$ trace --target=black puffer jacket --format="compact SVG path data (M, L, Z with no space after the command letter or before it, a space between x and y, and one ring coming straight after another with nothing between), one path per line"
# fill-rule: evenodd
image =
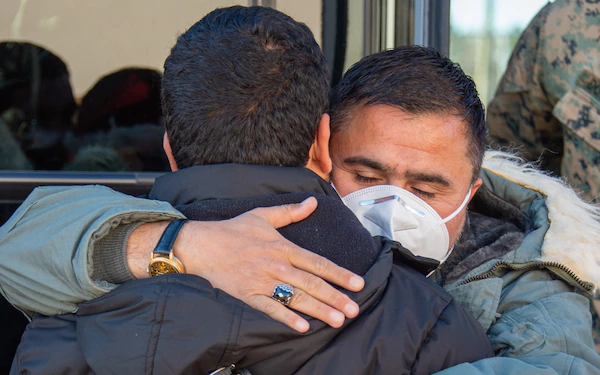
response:
M459 363L476 360L493 355L487 337L476 321L440 287L426 279L416 268L427 269L427 263L415 258L396 243L380 238L372 239L327 183L309 171L292 168L222 165L191 168L160 178L150 196L168 200L174 204L187 204L181 209L188 217L211 220L234 216L251 208L300 201L310 195L317 196L319 207L307 220L282 228L282 233L296 243L327 256L340 264L364 275L366 282L364 290L351 296L361 307L360 315L339 329L334 329L319 321L310 318L311 328L307 334L297 333L221 291L212 288L206 280L190 275L172 275L128 282L105 296L81 305L77 314L54 317L36 317L26 330L13 365L12 373L126 374L207 374L218 368L233 364L259 374L429 374ZM189 196L196 196L196 202L187 201Z

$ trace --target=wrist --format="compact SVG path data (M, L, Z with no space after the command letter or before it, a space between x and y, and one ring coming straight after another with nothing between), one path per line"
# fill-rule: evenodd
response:
M114 284L121 284L134 278L127 264L126 250L128 240L131 234L135 229L144 224L143 222L136 222L128 224L121 224L111 230L103 237L94 242L92 254L92 272L91 276L93 280L105 281Z
M170 221L161 221L157 222L143 224L134 230L129 237L126 250L126 259L128 267L135 278L139 279L149 277L147 270L148 265L152 257L152 252L157 245L163 233Z
M174 254L175 243L181 230L187 221L183 219L178 219L169 223L163 232L156 247L154 249L147 270L150 276L158 276L170 274L185 273L185 268L179 259Z
M173 253L185 267L186 273L195 275L206 278L205 272L209 261L206 257L208 253L205 249L211 244L207 242L211 237L211 231L210 229L212 222L188 221L181 229L173 248ZM200 251L197 249L203 249Z

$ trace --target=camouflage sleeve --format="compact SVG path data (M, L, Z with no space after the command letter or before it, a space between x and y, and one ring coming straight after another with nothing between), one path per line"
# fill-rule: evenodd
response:
M561 174L566 177L569 183L583 195L586 199L597 202L600 195L600 78L585 68L577 79L574 87L567 92L554 107L553 114L563 125L565 138L564 153L561 169Z
M560 124L551 114L553 106L548 100L543 84L543 76L546 65L546 60L543 54L545 50L546 36L545 26L551 7L550 3L540 11L522 34L514 49L505 73L502 78L494 98L488 107L487 122L489 133L488 140L494 148L509 147L527 159L533 161L541 159L543 169L552 171L558 175L560 168L560 161L562 154L562 132Z
M561 165L561 175L588 200L597 202L600 195L600 39L600 1L560 1L553 2L554 8L547 21L547 28L552 30L544 47L545 65L543 77L543 86L548 98L554 105L552 115L561 123L564 142L564 154Z
M536 160L542 156L542 167L562 176L588 200L598 202L600 193L600 1L574 1L558 0L544 7L523 33L514 51L496 94L488 109L489 140L493 142L493 147L512 146L521 146L521 152L528 160Z

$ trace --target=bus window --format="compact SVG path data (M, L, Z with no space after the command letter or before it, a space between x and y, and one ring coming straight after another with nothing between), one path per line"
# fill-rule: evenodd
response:
M215 0L207 1L185 0L175 2L150 2L143 0L84 2L76 4L69 0L58 0L51 2L8 1L0 3L0 170L94 172L168 172L168 164L162 149L163 130L160 97L162 66L177 36L206 14L218 7L237 5L262 5L274 7L307 24L320 43L323 5L321 0L310 0L299 2L268 0Z
M178 35L215 8L236 5L259 5L273 7L308 25L321 45L325 13L338 17L332 6L340 4L342 10L348 6L343 1L307 0L301 2L282 0L180 0L176 2L136 0L108 0L87 2L51 1L0 1L0 226L36 186L55 185L103 184L133 196L148 193L156 177L170 169L162 149L163 127L159 95L163 63ZM335 48L335 38L328 48ZM347 40L341 33L338 40Z
M464 0L452 0L450 12L450 50L449 57L460 64L464 71L473 78L477 86L482 101L486 104L490 102L494 95L496 87L504 72L513 49L521 33L541 8L548 3L548 0L484 0L480 1Z

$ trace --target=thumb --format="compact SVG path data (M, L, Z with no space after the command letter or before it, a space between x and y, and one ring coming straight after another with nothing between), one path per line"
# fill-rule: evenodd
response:
M254 215L258 216L265 220L275 228L279 228L305 219L315 210L318 204L316 198L310 197L301 202L301 203L262 208L257 208L248 212Z

